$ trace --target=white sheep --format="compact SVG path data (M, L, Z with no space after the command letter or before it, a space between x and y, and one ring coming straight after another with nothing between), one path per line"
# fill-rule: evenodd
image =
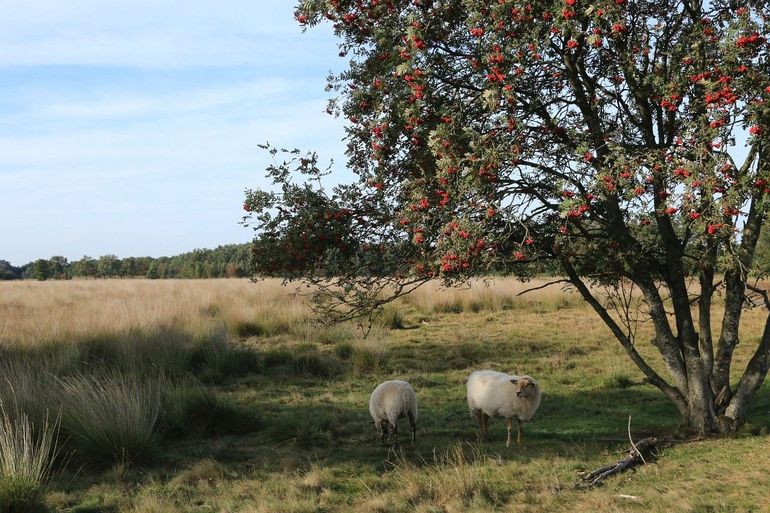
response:
M486 439L488 421L490 417L501 417L507 419L507 428L508 434L506 447L510 446L511 442L512 422L515 417L517 424L517 444L521 440L521 423L530 421L539 407L541 396L541 391L536 381L530 376L522 376L510 375L490 370L480 370L470 374L467 380L467 399L471 414L479 423L482 441Z
M395 435L395 444L398 445L398 418L408 417L412 431L412 443L416 442L416 423L418 412L416 395L411 385L405 381L393 380L381 383L375 388L370 397L369 404L369 410L378 431L383 442L392 435Z

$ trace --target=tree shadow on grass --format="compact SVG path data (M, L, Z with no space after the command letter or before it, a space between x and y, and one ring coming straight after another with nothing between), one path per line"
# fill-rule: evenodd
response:
M678 423L678 413L663 395L650 387L638 386L620 390L597 390L564 394L549 394L543 397L543 402L533 421L523 425L522 443L505 448L506 424L503 418L490 421L490 434L484 447L495 452L504 460L526 461L537 458L566 457L580 457L587 452L614 450L628 446L627 435L628 415L632 416L631 430L635 440L652 435L662 436L673 433ZM365 404L355 405L307 401L294 404L266 403L258 406L263 423L263 429L250 435L220 439L217 444L199 444L188 453L188 457L211 457L237 465L284 469L313 460L323 465L345 463L383 469L383 461L393 457L392 448L380 442ZM424 405L419 415L416 447L409 443L409 423L403 418L399 424L401 453L409 461L430 461L433 456L458 444L478 444L477 426L470 416L464 403L446 402L439 409Z
M249 476L255 472L288 476L315 467L343 467L351 471L378 475L404 463L438 470L447 464L445 456L460 447L470 460L489 457L502 462L536 463L542 466L558 460L567 465L595 462L608 454L628 448L627 434L628 416L632 416L631 431L635 441L647 436L666 436L672 434L678 425L678 412L662 394L648 384L619 389L597 389L544 395L541 407L532 422L524 425L521 443L505 448L506 424L503 419L491 420L489 438L483 445L477 439L477 426L468 413L463 397L457 394L443 402L424 400L421 405L416 446L409 444L409 424L404 418L400 422L401 449L381 444L369 416L367 405L348 401L343 393L338 396L325 394L298 396L290 403L286 398L291 393L283 388L271 399L256 400L249 406L259 411L262 422L261 429L249 433L169 441L166 447L168 456L157 470L170 479L206 460L215 460L228 476ZM754 408L764 412L770 408L770 401L765 396ZM316 388L333 390L334 380L322 385L315 381Z
M409 424L404 418L400 422L402 447L397 450L381 444L370 420L367 405L349 401L346 395L311 394L297 395L291 403L285 398L292 393L277 382L280 393L269 399L255 400L251 406L260 412L263 424L260 430L245 434L182 440L168 443L168 457L161 467L153 470L154 479L167 483L170 490L193 479L209 479L212 467L222 482L258 476L290 486L302 486L300 476L314 468L336 468L329 474L339 488L350 487L349 494L359 494L362 480L396 472L396 479L415 478L424 482L442 476L446 470L461 469L469 476L484 477L496 472L498 462L532 463L535 470L557 465L553 478L565 484L582 464L590 467L598 461L620 459L607 454L628 448L627 435L628 414L632 415L632 433L636 441L644 436L671 434L678 424L678 413L662 394L650 386L633 386L621 389L604 389L546 394L532 423L525 424L521 443L505 448L506 429L504 419L495 419L491 422L489 440L483 444L477 442L477 428L459 394L443 402L425 400L421 406L416 447L409 443ZM315 381L316 388L333 390L334 381L322 385ZM504 497L512 492L494 490ZM458 450L465 455L457 459Z
M626 389L610 390L594 390L571 393L544 393L540 407L532 421L522 425L522 442L506 449L506 420L492 418L485 447L496 452L504 460L526 461L538 458L564 456L580 457L586 450L599 452L628 447L628 416L632 416L631 431L635 441L648 436L664 436L673 434L679 423L678 411L660 392L649 386L635 386ZM478 426L465 407L462 414L453 415L442 425L436 425L435 437L443 441L445 446L458 442L478 443Z

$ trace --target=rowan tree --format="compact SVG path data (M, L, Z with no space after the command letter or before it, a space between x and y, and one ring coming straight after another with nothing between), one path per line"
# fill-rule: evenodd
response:
M595 310L636 365L678 408L684 424L704 435L736 430L770 366L770 317L764 332L743 342L756 345L743 372L730 373L742 315L752 291L751 268L770 193L770 67L768 63L768 1L633 0L303 0L294 13L301 26L332 23L348 68L329 82L336 94L328 110L347 119L347 166L353 181L324 191L317 155L292 152L267 170L277 186L272 191L246 191L247 220L257 231L253 249L257 273L309 279L319 285L320 303L341 317L361 314L429 279L440 279L450 286L494 268L527 277L535 264L557 263L564 277ZM637 301L654 329L658 359L647 361L637 349L634 306ZM612 291L610 301L597 295L602 286ZM723 304L715 305L715 294L723 294Z

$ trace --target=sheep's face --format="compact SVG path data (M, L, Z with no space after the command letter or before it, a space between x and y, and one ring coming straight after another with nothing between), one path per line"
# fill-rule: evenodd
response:
M535 381L531 379L527 378L520 378L518 379L512 379L511 381L514 385L515 392L518 397L527 398L531 397L535 394L537 385Z

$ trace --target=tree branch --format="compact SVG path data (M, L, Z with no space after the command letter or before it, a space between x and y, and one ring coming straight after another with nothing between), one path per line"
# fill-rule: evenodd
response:
M687 406L685 398L679 390L668 383L650 367L641 355L637 351L627 336L597 299L593 295L585 284L580 278L571 263L563 257L561 262L572 284L595 311L610 329L632 360L645 375L648 381L666 394L682 411L686 411Z

